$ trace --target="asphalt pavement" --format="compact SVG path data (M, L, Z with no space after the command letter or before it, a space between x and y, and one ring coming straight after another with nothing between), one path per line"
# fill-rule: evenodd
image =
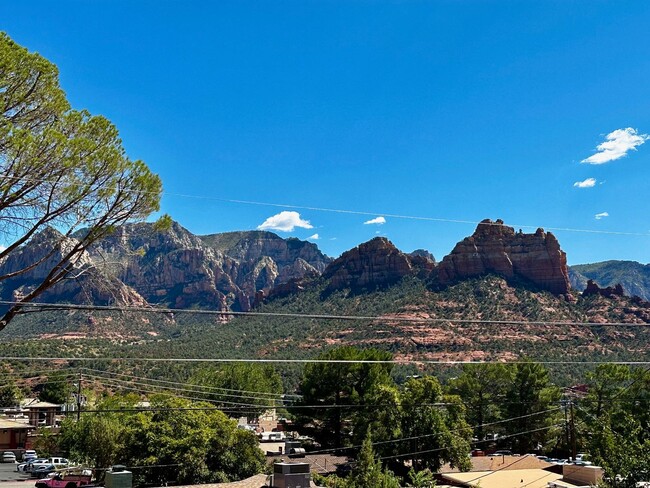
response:
M34 479L29 476L29 473L19 472L16 471L16 467L18 463L0 463L0 487L3 488L18 488L16 487L27 488L33 486Z

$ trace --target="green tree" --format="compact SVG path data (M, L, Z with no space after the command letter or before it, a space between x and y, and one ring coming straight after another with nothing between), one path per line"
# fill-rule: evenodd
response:
M60 437L49 428L38 428L35 433L35 438L33 444L33 448L38 452L41 457L50 457L59 454L61 450L61 446Z
M443 395L442 387L435 377L427 376L422 378L412 378L405 383L401 397L402 413L402 431L404 436L412 439L401 444L408 446L413 466L417 471L427 468L435 472L441 467L444 462L449 462L463 470L470 468L468 455L470 450L471 430L465 419L465 409L458 397Z
M352 432L352 443L358 445L362 443L368 432L372 431L373 439L380 444L375 446L375 451L381 456L391 456L399 453L399 443L389 441L402 437L402 411L400 393L399 389L394 385L381 383L372 388L365 396L364 403L354 412Z
M587 404L593 414L599 418L607 411L619 405L615 400L623 394L631 375L629 366L614 364L601 364L592 372L587 373L586 378L588 386Z
M142 467L135 472L135 483L159 486L170 481L188 484L236 481L264 471L264 457L254 434L237 428L236 422L206 403L193 403L183 399L160 395L151 398L151 411L131 412L136 400L133 396L115 396L103 401L95 407L96 412L83 413L79 422L68 419L62 424L61 435L62 447L74 458L101 468L117 463Z
M411 468L408 473L409 480L408 487L417 488L434 488L436 485L435 479L433 474L430 470L426 469L418 472Z
M205 388L205 398L221 408L235 414L240 410L251 416L262 413L268 407L284 405L280 397L282 393L282 379L273 366L250 363L234 363L224 365L220 367L202 368L190 379L190 383Z
M0 229L9 244L0 250L0 260L4 261L0 273L0 282L10 283L21 277L30 276L29 286L15 304L0 312L0 330L6 326L25 305L73 273L77 277L88 268L82 259L85 249L111 232L115 226L130 221L143 219L158 209L162 188L160 179L150 171L142 161L133 161L126 156L116 128L106 118L72 109L59 85L58 68L43 57L18 45L4 33L0 33L0 188ZM51 229L40 253L25 254L20 247L47 229ZM67 240L74 234L75 240Z
M60 405L71 402L72 386L68 377L61 373L53 373L48 376L46 382L42 384L42 388L39 394L39 398L41 401L48 402Z
M463 371L459 377L451 380L448 387L450 392L459 396L462 400L467 409L467 419L470 424L475 425L475 436L480 440L484 440L486 431L483 425L499 420L501 416L501 406L505 398L508 385L512 379L512 370L501 364L468 364L463 366Z
M12 407L18 405L22 397L22 393L20 389L16 385L14 380L8 378L4 385L0 386L0 407Z
M342 347L321 354L318 358L323 360L342 361L350 362L311 363L306 366L299 389L303 397L298 406L316 405L316 408L298 408L291 410L296 415L296 423L301 431L310 433L323 445L340 447L350 440L350 434L360 415L367 414L357 406L370 405L377 400L376 391L382 385L391 385L390 371L393 365L382 363L357 363L353 361L389 361L393 356L388 352L371 349L362 350L351 347ZM334 405L330 408L319 408L318 405Z
M636 481L642 481L650 475L650 387L650 370L645 368L633 370L625 366L606 364L600 366L592 373L587 376L589 393L585 400L578 403L578 412L584 431L584 442L592 460L604 468L608 476L613 477L619 475L625 479L625 486L635 486Z
M517 418L504 424L506 434L511 436L511 443L515 451L525 453L537 449L539 445L543 445L548 438L548 431L543 429L550 427L558 414L554 412L547 412L559 401L561 394L559 389L550 382L548 371L543 365L529 361L524 361L515 365L513 379L509 386L504 410L507 418ZM526 435L522 432L531 432Z
M392 472L382 467L381 461L377 458L373 449L371 432L369 430L363 443L354 468L350 478L345 486L348 488L399 488L400 485L398 480Z

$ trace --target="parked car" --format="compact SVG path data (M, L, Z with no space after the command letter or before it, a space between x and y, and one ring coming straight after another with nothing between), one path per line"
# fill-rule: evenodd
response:
M40 477L44 476L53 471L59 467L68 467L60 462L58 466L56 462L64 458L41 458L33 461L28 464L26 471L30 472L34 477L40 476Z
M69 473L64 474L62 473L57 473L50 477L39 479L35 484L35 488L81 488L79 487L90 485L91 481L91 475L81 473L77 474Z
M38 457L36 451L34 450L25 450L23 453L22 458L23 462L27 462L30 460L35 459Z
M511 450L496 450L493 455L498 456L502 456L507 455L509 456L513 454Z
M31 477L42 478L55 471L56 469L55 465L50 463L42 463L44 464L33 465L31 472Z
M16 461L16 457L15 453L10 451L7 451L3 453L2 458L2 462L5 463L15 463Z
M30 472L34 469L34 465L47 464L48 462L48 458L37 458L28 462L23 471Z
M70 463L68 459L59 457L51 457L53 458L49 458L49 462L54 465L57 469L62 468L66 468L70 466Z

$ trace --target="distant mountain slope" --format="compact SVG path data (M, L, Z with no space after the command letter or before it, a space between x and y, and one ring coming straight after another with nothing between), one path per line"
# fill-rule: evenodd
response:
M154 357L163 353L176 357L219 357L275 357L295 359L312 356L330 348L345 345L380 348L393 352L398 360L422 359L431 361L510 360L527 357L543 360L650 360L650 304L619 296L605 297L597 294L570 301L561 296L514 286L501 276L489 275L464 280L440 290L431 290L427 282L416 276L408 276L390 286L359 294L351 289L330 292L330 280L321 277L302 291L271 300L256 310L270 315L239 317L218 327L185 327L178 339L169 343L154 343L138 346L138 354ZM623 321L639 325L628 327L557 325L540 324L536 321L596 322ZM408 322L399 319L433 319L432 322ZM321 319L311 315L307 320L302 314L320 314L332 317ZM482 320L486 323L460 323L453 320ZM363 316L362 320L347 320L342 316ZM496 323L500 320L523 323ZM284 314L298 314L294 318Z
M650 264L644 265L635 261L625 261L612 260L591 264L575 265L570 267L570 274L571 284L574 289L581 291L586 287L587 281L590 278L602 287L613 286L620 283L623 287L626 294L630 296L638 296L646 300L650 300Z
M238 232L198 237L174 221L169 229L160 230L150 223L127 224L116 228L114 233L90 247L76 265L70 277L40 297L40 301L122 305L136 305L158 304L180 309L195 307L223 310L250 310L257 298L257 294L268 292L271 288L291 280L318 276L331 260L312 243L293 238L286 239L269 232ZM66 247L75 241L75 237L66 238L53 229L47 229L18 249L0 263L0 275L25 268L27 264L49 256L42 264L28 272L0 283L0 297L6 300L15 299L28 293L49 270Z
M93 250L92 256L97 259L116 260L121 263L122 269L115 269L123 281L137 290L151 303L163 303L176 308L185 308L195 306L218 309L250 310L258 292L266 291L291 279L320 274L330 260L312 243L293 238L284 239L270 232L235 232L205 236L196 236L174 222L170 230L158 231L150 224L134 224L120 227L113 235L99 243Z
M217 315L195 315L182 311L150 321L145 315L136 323L141 341L132 339L129 318L121 314L77 313L83 332L98 338L103 327L131 340L141 357L310 357L325 349L341 345L387 348L399 359L422 359L434 361L507 360L528 356L546 360L573 358L581 360L649 359L650 348L650 303L593 288L593 294L583 295L563 288L568 277L564 256L555 237L540 229L533 234L516 233L501 222L483 221L472 236L455 247L452 259L444 258L438 267L428 256L404 254L385 238L377 238L351 249L327 265L321 274L316 267L328 260L313 244L257 232L198 237L176 224L163 233L147 224L125 226L92 250L89 257L148 300L183 308L229 308L247 310L254 296L259 305L255 312L272 312L268 315L252 315L229 320ZM37 313L20 318L32 334L47 332L50 328L39 325ZM626 322L631 326L583 326L556 322ZM299 267L306 272L279 285L281 275ZM73 334L75 317L70 313L60 333ZM302 317L306 314L324 314L332 318ZM366 317L360 320L346 319L345 315ZM426 323L402 319L433 319Z

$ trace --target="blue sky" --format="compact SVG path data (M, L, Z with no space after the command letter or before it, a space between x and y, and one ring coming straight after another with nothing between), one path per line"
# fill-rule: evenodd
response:
M387 214L476 222L484 218L501 218L510 224L640 234L636 235L555 231L571 264L613 259L650 260L650 142L643 144L650 129L650 3L643 1L461 1L332 1L234 2L229 1L61 1L1 2L0 27L18 42L59 65L62 84L74 107L105 115L118 126L129 156L144 160L164 181L163 210L196 234L255 228L282 211L298 211L288 221L302 225L279 235L305 238L318 234L318 246L333 256L378 234L385 235L404 251L426 247L439 259L475 228L472 224L396 218ZM368 215L243 204L235 200L357 211ZM613 134L602 156L593 156L608 134ZM277 217L265 225L271 228L288 220ZM384 224L363 224L384 215Z

